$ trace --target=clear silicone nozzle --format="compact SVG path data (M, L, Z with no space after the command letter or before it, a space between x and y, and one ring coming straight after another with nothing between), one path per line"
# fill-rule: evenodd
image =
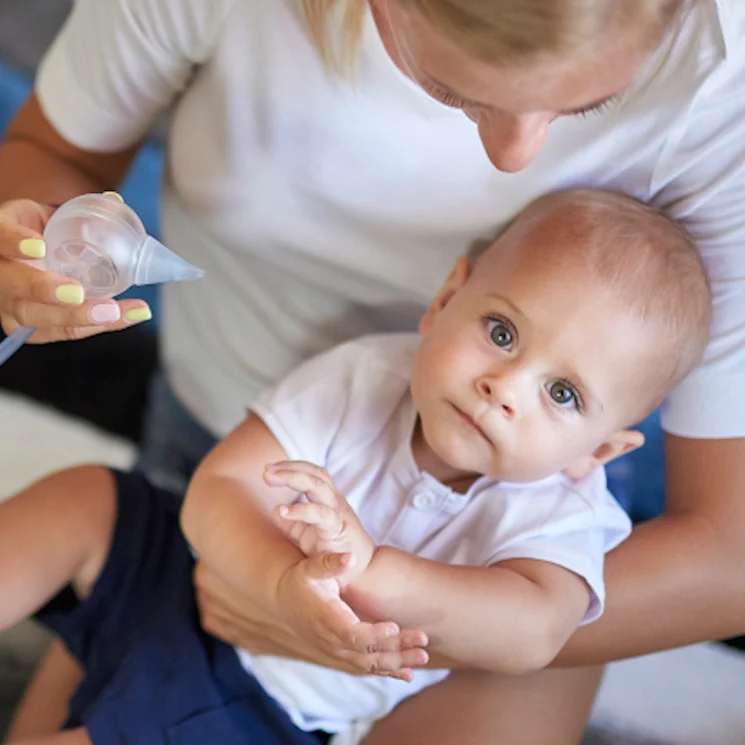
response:
M138 261L134 269L134 285L141 285L158 284L168 282L195 281L203 279L205 274L203 270L187 262L171 251L163 244L151 236L147 236L140 249Z

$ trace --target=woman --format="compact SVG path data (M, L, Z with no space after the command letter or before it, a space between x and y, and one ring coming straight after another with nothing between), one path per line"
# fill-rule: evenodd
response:
M121 327L140 303L80 303L63 278L34 275L22 258L40 253L36 237L54 205L82 192L116 187L143 135L157 114L173 103L161 223L166 244L208 272L204 284L164 287L163 360L167 383L160 383L151 415L151 439L142 458L152 476L173 482L174 470L161 453L174 454L182 471L241 419L247 399L308 355L356 333L410 327L455 256L494 233L536 195L572 184L620 189L684 218L698 240L716 298L712 342L703 365L678 387L665 406L667 512L641 528L608 559L608 610L600 622L578 632L557 661L574 667L508 680L466 670L404 704L372 731L366 743L562 743L578 741L605 661L745 631L745 577L737 570L745 558L745 388L741 362L745 357L745 216L745 8L736 0L308 0L181 0L78 0L73 15L40 67L36 90L14 121L0 155L0 199L29 198L35 202L5 205L0 230L0 311L6 331L19 324L38 326L37 341L74 338ZM202 564L196 576L206 629L250 649L335 663L299 642ZM41 735L61 722L47 695L71 689L76 675L56 651L37 680L14 736Z

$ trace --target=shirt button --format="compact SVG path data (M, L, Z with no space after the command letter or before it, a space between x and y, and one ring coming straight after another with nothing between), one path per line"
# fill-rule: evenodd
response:
M435 506L436 498L431 493L425 492L418 492L413 496L412 503L415 509L422 511L430 510Z

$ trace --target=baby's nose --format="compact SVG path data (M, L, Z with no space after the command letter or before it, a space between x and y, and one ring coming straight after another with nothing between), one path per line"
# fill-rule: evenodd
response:
M505 417L511 420L517 418L516 399L516 395L512 387L506 384L504 380L499 380L493 377L484 376L478 382L477 387L482 397L488 401L494 407L500 407Z

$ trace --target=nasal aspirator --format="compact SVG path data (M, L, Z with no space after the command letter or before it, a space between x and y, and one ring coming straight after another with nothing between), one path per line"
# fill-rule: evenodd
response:
M154 238L147 234L141 221L134 211L112 194L86 194L70 200L57 209L49 220L44 232L47 254L44 262L46 270L75 279L85 288L86 298L112 298L130 287L171 282L198 280L204 278L204 271L183 260ZM0 366L34 333L35 328L19 327L0 344Z

